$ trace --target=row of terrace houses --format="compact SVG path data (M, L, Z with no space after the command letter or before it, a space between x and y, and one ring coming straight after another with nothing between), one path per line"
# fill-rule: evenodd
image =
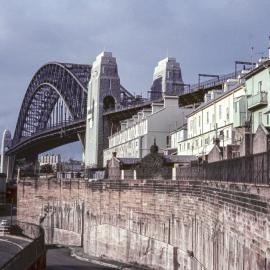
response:
M249 69L245 68L235 77L227 80L221 85L210 87L205 93L204 100L201 104L195 103L191 106L179 106L179 96L163 94L159 102L153 102L151 108L143 109L131 118L121 122L121 127L118 132L109 137L109 148L104 150L104 167L115 152L119 158L142 158L147 155L154 140L159 147L159 152L181 156L190 156L201 157L209 162L224 159L247 155L268 150L268 138L270 138L270 96L268 92L270 88L270 45L269 48L269 57L260 59L256 65L252 63ZM179 71L181 66L169 58L159 62L158 72L154 76L154 87L157 80L168 80L168 65L164 64L172 62L174 67ZM166 93L166 84L160 85L162 93ZM175 85L181 86L184 82L176 80Z
M172 133L172 137L179 136L178 134L184 134L177 140L172 140L174 144L170 147L177 147L177 155L190 155L203 156L208 154L212 150L216 137L222 141L220 143L222 147L234 144L238 138L234 128L244 126L249 114L246 109L243 102L246 98L244 85L241 80L231 80L224 84L224 89L220 90L213 90L205 95L205 102L187 116L187 130L181 128Z
M270 85L270 59L260 59L256 67L247 71L240 75L237 80L230 80L225 83L222 90L212 90L205 95L205 102L193 111L187 117L187 126L178 128L171 133L171 148L177 149L177 155L195 155L206 159L216 145L219 148L221 153L220 158L231 158L246 155L250 153L258 153L257 148L261 148L260 152L266 151L265 146L263 149L256 143L256 150L252 144L254 135L257 131L259 126L263 126L266 134L270 125L270 102L268 93ZM249 141L246 137L250 137Z
M169 130L175 119L180 119L181 126L186 122L186 115L192 111L192 109L179 107L178 102L178 96L165 96L161 102L153 102L150 109L143 109L131 118L121 122L121 130L109 137L109 148L104 151L104 166L106 165L108 160L111 158L113 153L116 152L118 157L133 158L142 158L148 154L153 143L155 141L161 150L166 150L168 143L167 139L169 135Z

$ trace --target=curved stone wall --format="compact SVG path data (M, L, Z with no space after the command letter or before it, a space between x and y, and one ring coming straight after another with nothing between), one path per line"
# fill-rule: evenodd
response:
M31 240L28 244L13 257L3 265L0 266L0 268L4 270L25 269L32 270L36 269L45 270L46 268L46 250L44 238L44 230L39 226L35 224L28 223L22 222L17 220L17 221L13 223L11 230L11 234L8 236L15 236L19 237L23 239L24 237Z
M216 270L263 270L270 269L270 216L269 212L270 192L269 186L256 186L218 182L184 181L152 181L148 180L118 181L99 181L95 182L73 181L67 185L53 179L48 185L48 182L21 181L18 185L18 214L37 222L42 215L44 206L48 204L59 205L68 204L73 209L69 218L63 216L60 212L52 211L50 218L44 217L43 221L47 229L47 234L54 232L54 237L50 240L59 239L65 244L69 242L59 238L59 227L65 227L68 238L77 233L86 253L98 256L106 256L116 260L144 265L156 269L199 270L203 269ZM31 216L27 213L25 205L27 201L34 209Z

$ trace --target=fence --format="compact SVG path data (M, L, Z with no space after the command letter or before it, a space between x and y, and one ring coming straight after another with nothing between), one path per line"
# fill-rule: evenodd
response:
M270 152L267 152L258 154L242 157L231 159L221 161L188 167L180 167L176 169L176 180L208 180L230 182L237 182L257 184L270 184L269 173Z
M270 184L270 151L264 153L224 160L210 163L194 164L188 167L177 167L176 169L169 167L160 167L155 169L151 168L142 169L134 168L132 174L131 170L122 170L118 168L109 168L108 173L108 179L158 179L191 180L205 180L229 182L260 184Z

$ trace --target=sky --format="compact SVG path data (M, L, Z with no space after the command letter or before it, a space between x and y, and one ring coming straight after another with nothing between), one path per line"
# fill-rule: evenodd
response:
M270 0L75 0L22 0L0 0L0 135L6 127L13 133L24 94L35 72L44 64L51 61L70 62L85 64L90 64L94 61L97 54L104 50L111 51L117 60L121 84L131 92L139 93L145 93L150 89L154 68L157 62L168 55L177 59L181 66L184 83L197 83L198 73L222 74L234 71L234 60L251 60L251 47L254 47L253 53L254 57L267 56L268 38L270 31ZM79 150L69 157L79 158L81 149L77 142L72 147ZM61 150L68 156L70 148L65 147Z

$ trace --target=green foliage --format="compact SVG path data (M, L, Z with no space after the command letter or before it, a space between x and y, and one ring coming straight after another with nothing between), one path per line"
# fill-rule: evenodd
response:
M45 165L41 165L40 168L40 173L47 173L45 174L53 173L53 169L51 164L43 164Z

